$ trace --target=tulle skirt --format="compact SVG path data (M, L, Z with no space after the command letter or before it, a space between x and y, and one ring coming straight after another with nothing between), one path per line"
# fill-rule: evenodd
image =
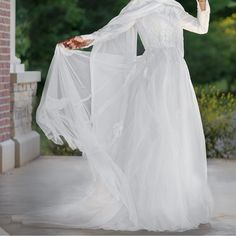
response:
M136 213L137 222L130 220L127 208L120 199L111 194L101 178L90 173L87 166L87 182L80 181L76 182L66 181L67 175L62 173L63 183L82 191L68 192L69 198L63 192L64 197L59 204L50 203L27 212L12 217L13 221L19 221L25 224L52 225L73 228L82 228L122 230L137 230L144 229L154 231L183 231L199 227L199 223L209 223L213 204L211 193L208 186L205 141L199 108L186 63L184 59L175 48L148 48L143 55L138 58L134 73L128 79L125 93L127 97L125 103L124 122L123 126L117 128L120 133L117 137L115 144L108 149L109 154L125 176L130 192L130 197ZM27 194L31 194L34 185L43 191L43 186L32 180L27 187ZM71 170L74 174L75 178L81 176L81 171L73 167ZM64 191L62 186L58 186L58 191ZM41 198L39 193L36 198ZM83 188L86 182L87 187ZM86 153L84 155L86 161Z

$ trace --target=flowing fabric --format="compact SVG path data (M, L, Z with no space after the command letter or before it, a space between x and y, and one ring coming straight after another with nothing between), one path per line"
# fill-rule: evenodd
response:
M202 34L208 31L210 8L207 0L207 10L201 11L197 1L198 18L189 15L179 3L173 0L132 0L119 14L100 30L82 37L94 40L91 52L80 50L69 50L60 45L56 45L55 52L48 73L42 96L36 115L36 121L48 138L60 146L65 140L72 149L81 149L92 171L91 191L85 193L83 199L65 204L43 208L13 216L13 221L19 221L25 224L39 223L82 228L97 228L121 230L136 230L141 229L182 231L197 227L201 223L208 223L211 213L212 201L207 182L207 172L205 142L199 109L184 56L183 41L183 29ZM145 47L145 54L136 56L138 32ZM65 214L70 216L65 220Z

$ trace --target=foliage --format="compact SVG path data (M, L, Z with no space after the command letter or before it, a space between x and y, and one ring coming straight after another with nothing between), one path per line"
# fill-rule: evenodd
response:
M190 33L186 33L186 51L186 59L188 63L192 78L194 82L202 83L211 83L214 81L220 81L225 80L227 83L227 90L232 91L236 91L236 44L235 40L236 30L236 15L235 13L222 19L219 19L211 23L210 28L208 34L199 36L196 39L196 35Z
M234 144L236 139L235 135L236 129L236 98L230 93L222 93L213 86L209 85L206 89L196 85L195 90L198 97L198 101L201 113L203 124L206 142L207 153L208 157L230 157L236 148Z
M211 12L215 13L224 8L228 6L232 1L230 0L215 0L213 1L209 0L209 2L211 6ZM184 6L185 10L191 12L189 13L194 14L196 12L195 3L196 3L195 1L191 1L179 0L180 3Z

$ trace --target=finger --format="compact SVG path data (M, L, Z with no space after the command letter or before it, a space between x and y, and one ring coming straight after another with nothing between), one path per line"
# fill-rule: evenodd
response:
M72 40L71 44L75 46L79 43L75 40Z
M65 44L66 49L67 48L70 48L72 46L69 44Z
M72 45L73 49L74 49L80 46L79 45L79 44L75 42L74 41Z
M91 42L93 40L91 39L85 39L84 42Z
M80 36L75 36L74 39L79 42L82 42L84 39Z
M71 47L72 49L76 49L76 45L74 44L72 44Z
M88 39L90 40L86 40L86 43L85 41L86 45L89 45L90 44L95 40Z
M81 42L75 42L75 46L78 48L79 48L84 44Z

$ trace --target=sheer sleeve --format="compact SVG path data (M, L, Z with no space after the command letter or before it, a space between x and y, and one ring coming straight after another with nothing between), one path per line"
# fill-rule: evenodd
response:
M110 22L106 25L100 29L90 34L81 35L84 39L88 39L93 40L88 46L82 47L85 48L90 47L96 43L101 42L107 39L112 39L116 37L119 34L126 31L132 27L135 23L135 21L128 22L127 24L120 24L120 22L116 23L118 24L113 23L113 21L117 20L117 17Z
M183 29L196 33L200 34L204 34L208 32L210 15L210 6L208 0L206 0L206 8L205 10L201 10L198 0L196 0L197 4L197 17L194 17L184 10L183 10L179 13L179 17L180 23L183 28Z

